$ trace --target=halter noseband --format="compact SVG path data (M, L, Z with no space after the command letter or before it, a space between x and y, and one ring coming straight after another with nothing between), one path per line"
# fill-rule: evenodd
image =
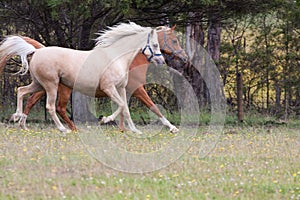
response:
M150 45L150 33L148 33L147 43L145 47L143 48L142 53L143 54L147 56L147 55L145 53L146 49L150 49L149 50L151 54L149 57L146 58L148 59L146 60L151 61L151 59L155 56L162 56L162 55L161 53L157 53L157 54L153 52L153 51Z

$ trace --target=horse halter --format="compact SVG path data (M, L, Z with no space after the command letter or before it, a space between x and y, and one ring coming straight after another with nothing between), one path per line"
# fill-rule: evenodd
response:
M163 36L164 40L164 44L161 48L161 51L166 52L165 49L166 48L168 48L171 52L170 56L171 54L171 57L166 59L169 61L171 61L174 57L178 55L182 52L183 52L183 49L179 50L174 50L167 42L166 30L165 32L164 30L164 34Z
M162 56L162 55L161 53L157 53L157 54L153 52L153 51L150 45L150 33L148 33L147 43L145 47L143 48L142 53L143 54L146 56L148 61L150 62L153 57L156 56ZM146 49L150 49L149 50L151 54L149 57L145 54Z

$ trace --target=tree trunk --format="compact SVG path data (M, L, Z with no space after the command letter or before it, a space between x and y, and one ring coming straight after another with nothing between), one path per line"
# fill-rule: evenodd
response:
M90 97L88 97L84 95L79 92L75 91L73 91L72 96L72 117L75 123L78 122L84 122L82 123L90 122L97 122L98 120L98 118L91 113L89 109L89 103Z
M289 110L289 104L290 100L289 96L290 92L290 86L288 82L288 79L290 67L290 62L289 55L290 51L289 46L290 41L289 38L289 23L290 22L286 21L285 30L284 29L285 35L285 64L283 69L284 73L284 98L285 106L284 104L285 110L284 118L286 122L287 118L288 120Z
M236 77L237 81L236 79L237 85L237 98L238 120L239 122L243 122L244 115L243 108L243 82L242 75L241 73L237 71Z
M196 95L198 99L199 106L204 108L207 104L207 91L205 83L203 77L204 74L200 74L200 69L202 64L202 60L200 59L203 59L201 53L204 51L200 48L203 48L204 42L204 31L202 26L202 22L199 21L203 18L202 17L200 12L190 12L189 17L193 18L197 18L200 20L189 24L186 28L186 50L191 62L191 63L185 66L185 76L188 77L188 80L192 86Z
M208 23L208 37L207 50L211 57L214 61L217 67L220 59L220 50L221 32L221 23L220 19L219 12L211 12L209 16Z
M266 23L266 16L264 16L263 24L264 30L264 34L265 50L266 55L265 57L266 61L265 59L266 67L265 65L266 71L266 105L267 112L269 112L270 104L270 82L269 78L270 70L271 61L270 60L271 54L270 49L270 45L269 41L268 36L270 33L271 32L267 31L268 29Z
M78 48L81 50L88 50L92 48L91 43L90 37L90 33L92 28L93 23L94 25L94 20L92 19L87 19L83 25L81 27L79 38L78 44Z
M275 91L276 93L275 106L276 107L275 110L276 113L280 112L281 108L281 88L279 84L278 85L277 81L275 81Z
M216 81L211 78L212 76L213 78L212 70L210 66L214 64L218 67L218 66L220 59L221 29L221 18L220 13L218 8L216 9L211 9L208 16L208 24L207 45L207 51L214 63L210 62L212 61L207 60L206 66L208 67L206 73L210 81L211 80ZM216 90L212 89L212 92L216 94L209 94L210 91L206 90L206 96L208 101L213 105L217 104L216 103L215 101L221 100L217 98L215 98L216 96L222 98L220 97L224 94L221 94L219 89ZM215 85L215 86L219 84L215 83L210 83L211 86ZM210 95L215 95L213 96L215 97L211 96Z

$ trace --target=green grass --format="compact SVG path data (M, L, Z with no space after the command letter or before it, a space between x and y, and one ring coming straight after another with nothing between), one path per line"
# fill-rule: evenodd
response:
M52 124L41 124L30 123L30 131L22 131L15 125L0 124L0 199L149 199L300 199L300 130L296 128L290 128L283 126L247 126L239 127L227 125L224 130L224 134L220 135L217 146L206 156L199 158L199 153L203 147L203 142L214 136L209 133L205 133L206 127L201 127L198 134L193 140L193 144L183 156L168 166L157 171L139 174L126 173L117 171L105 166L90 156L87 152L77 133L69 133L66 137L62 137ZM161 141L171 139L174 135L168 134L166 130L162 130L162 134L155 135L156 139L143 141L145 145L137 145L131 150L136 151L140 149L150 151L149 145L153 142L162 143L159 147L169 144ZM103 126L106 135L120 143L126 134L119 132L117 128ZM123 147L139 143L139 139L127 140ZM80 126L81 131L86 130L86 126Z
M299 116L291 116L285 121L274 116L268 114L264 114L253 111L248 112L244 113L244 119L243 123L239 123L237 119L236 113L230 112L225 113L224 125L227 126L284 126L296 128L300 128ZM131 116L134 122L138 124L145 125L150 123L154 123L158 121L157 116L149 110L146 106L142 105L143 106L135 107L131 106L130 109ZM210 112L206 109L200 109L198 115L192 114L184 115L187 124L193 125L198 124L202 126L209 125L212 119L217 116L212 116ZM27 121L37 123L41 122L45 122L45 112L42 106L34 106L29 115ZM172 124L179 125L182 121L180 112L175 110L169 111L160 106L159 107L162 113ZM96 103L96 111L95 116L98 117L101 115L107 116L112 113L112 108L111 103L110 101L97 105ZM15 107L7 107L4 111L0 113L0 122L7 122L10 117L15 111ZM46 114L48 120L47 122L51 121L50 117L48 113ZM199 121L195 120L199 118Z

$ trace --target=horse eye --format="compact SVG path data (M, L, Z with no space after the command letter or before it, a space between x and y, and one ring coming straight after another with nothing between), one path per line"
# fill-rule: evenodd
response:
M155 48L158 48L158 44L153 44L154 49Z
M177 44L177 40L172 40L173 44Z

